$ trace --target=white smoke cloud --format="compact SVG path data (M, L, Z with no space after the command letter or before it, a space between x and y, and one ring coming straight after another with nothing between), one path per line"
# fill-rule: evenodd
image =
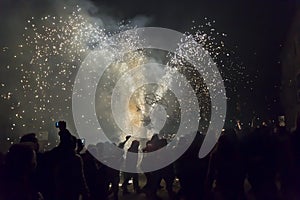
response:
M10 135L18 140L18 136L30 131L37 132L40 126L44 126L43 129L51 127L56 131L50 119L53 118L59 119L57 115L50 113L46 116L43 116L43 121L33 125L32 118L39 118L38 114L29 109L30 106L28 101L32 101L33 97L24 97L23 88L23 83L20 82L22 74L20 71L20 65L26 65L27 70L33 70L34 66L29 64L31 58L29 57L34 49L25 48L24 28L28 25L28 20L35 20L36 26L42 26L43 21L39 20L43 17L50 16L57 16L66 17L71 15L74 11L78 12L89 22L101 28L109 30L118 30L120 23L123 19L119 16L117 17L111 14L113 9L104 4L99 6L88 0L22 0L2 0L0 3L0 24L1 28L0 35L0 58L1 62L0 69L0 95L2 95L0 99L0 110L3 111L0 115L0 131L5 133L1 135L0 140L6 140L5 136ZM131 26L146 26L152 21L151 17L139 15L130 20L126 21ZM68 106L67 103L63 102L66 97L73 95L66 92L61 92L62 97L61 102L52 102L52 105L63 105ZM69 127L75 132L71 113L64 113L64 119L70 122ZM60 93L54 87L49 91L43 91L48 92ZM4 99L9 93L10 99ZM74 77L71 76L68 78L73 81ZM52 110L59 109L53 106ZM34 77L32 77L32 82L35 82ZM52 60L48 63L55 63ZM18 54L22 51L22 55Z

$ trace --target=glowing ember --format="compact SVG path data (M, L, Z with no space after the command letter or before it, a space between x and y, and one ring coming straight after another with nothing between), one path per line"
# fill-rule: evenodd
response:
M115 44L109 38L116 32L110 32L106 30L82 12L78 5L70 15L56 16L47 15L39 19L32 18L27 21L27 25L24 29L24 37L25 43L17 45L19 52L13 55L15 65L6 65L7 70L14 69L20 76L19 82L14 91L7 91L1 94L1 99L8 101L12 112L11 121L11 130L34 130L39 129L48 130L55 125L48 123L61 119L66 119L69 123L70 129L74 129L72 124L71 103L71 98L74 79L79 66L87 55L96 48L104 49ZM152 93L154 96L149 104L149 98L152 94L145 88L139 89L131 98L128 110L128 118L123 120L133 127L150 126L152 122L149 117L158 104L166 111L169 109L173 110L173 114L167 114L169 118L176 117L180 108L173 106L174 102L168 93L168 86L172 80L173 70L178 71L186 76L200 100L203 120L209 121L209 93L202 79L207 74L197 74L188 62L181 57L192 56L202 61L195 44L195 40L206 48L212 57L219 65L221 73L227 84L231 81L238 82L231 77L236 77L240 81L245 79L242 66L236 64L229 59L234 53L225 50L225 45L223 41L218 42L214 36L226 38L226 34L217 32L212 26L213 22L208 22L204 26L192 27L193 33L187 33L175 55L164 52L158 54L160 59L152 57L151 53L145 50L129 52L140 43L137 37L131 36L122 38L122 48L117 51L128 52L123 59L116 56L116 60L106 73L106 80L98 84L100 92L96 98L101 98L104 103L110 99L106 96L106 91L111 90L112 84L123 74L137 66L144 64L153 59L166 65L168 72ZM106 108L101 105L96 105L100 120L104 118L111 123L111 116L106 115ZM123 24L118 31L135 28ZM2 47L2 53L9 53L9 47ZM205 33L202 29L204 27L211 27L209 33ZM8 83L0 82L0 88L5 88ZM218 80L214 80L215 84L219 84ZM137 79L144 77L133 77ZM189 103L188 98L185 103Z

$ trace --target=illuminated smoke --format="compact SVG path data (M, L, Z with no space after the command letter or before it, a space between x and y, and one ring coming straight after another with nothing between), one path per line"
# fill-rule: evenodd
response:
M85 57L96 48L104 49L111 45L110 36L121 31L134 28L133 24L143 25L148 20L140 15L132 20L132 24L116 23L114 27L109 30L105 28L105 22L92 13L97 13L97 8L87 1L70 5L69 1L56 1L50 5L55 5L55 13L29 17L23 27L23 38L11 44L5 45L2 49L1 57L11 61L0 69L15 75L12 80L5 80L0 82L1 100L5 102L3 107L10 109L5 112L9 117L10 131L21 133L33 130L54 130L54 122L61 119L67 120L70 129L75 133L71 110L71 100L73 84L77 70ZM195 40L205 48L216 61L222 56L230 57L231 55L224 50L225 46L223 40L218 44L212 34L216 31L211 28L212 33L204 33L201 26L192 29L195 33L187 33L185 38L175 54L163 54L162 60L169 59L165 64L168 72L155 89L153 99L160 103L166 98L166 105L171 100L165 97L168 91L168 86L173 82L173 69L185 74L199 97L201 105L204 110L203 118L207 123L209 120L209 93L202 79L205 74L195 74L193 68L182 58L187 54L201 59L194 43ZM123 120L131 126L139 127L143 126L145 116L152 112L155 107L151 107L146 101L147 93L141 89L132 97L128 110L128 118ZM114 83L125 72L154 58L149 57L143 50L129 53L126 57L121 58L110 67L111 71L106 73L106 78L113 77L110 81ZM224 79L228 81L232 74L239 73L239 78L243 78L243 66L227 65L221 62L220 68L226 68L226 73L221 72ZM116 51L128 52L136 47L139 41L133 35L122 39L121 48ZM102 88L98 89L102 96L98 96L104 103L109 100L105 94L112 89L109 80L103 80ZM99 117L111 120L107 105L97 104L97 110L102 113ZM119 132L113 137L117 142L124 136ZM109 120L108 128L114 131L114 124ZM110 23L114 23L113 17L109 19ZM204 26L211 26L210 22ZM214 84L219 84L217 79ZM227 35L219 33L224 37Z

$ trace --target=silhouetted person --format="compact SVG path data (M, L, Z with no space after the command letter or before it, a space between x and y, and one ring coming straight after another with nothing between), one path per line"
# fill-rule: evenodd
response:
M23 135L20 140L20 143L30 145L35 150L37 163L36 169L34 174L33 175L33 182L38 190L42 192L45 191L45 187L47 187L47 185L45 185L45 178L44 174L46 173L45 170L46 169L44 161L44 156L43 154L39 152L40 145L35 133L29 133L24 135Z
M222 133L218 141L215 151L211 155L208 178L208 184L211 189L213 185L213 180L215 180L214 199L232 200L243 199L244 197L244 188L245 171L244 167L238 138L234 129L228 129Z
M108 166L104 166L104 171L106 179L105 186L108 195L113 192L113 196L114 200L117 200L118 198L119 187L120 177L120 171L109 167ZM124 160L123 157L123 149L126 143L130 138L132 136L126 136L125 140L123 142L119 143L118 148L121 148L115 151L114 144L108 142L104 143L104 149L109 152L111 153L111 155L104 159L107 160L109 162L119 163L119 165L122 165ZM111 183L111 187L109 191L109 186Z
M202 199L204 194L205 183L207 172L208 166L209 156L204 157L206 158L199 159L198 155L203 141L204 137L200 132L197 132L190 146L176 162L175 165L176 170L176 174L179 179L181 188L178 195L183 197L189 200L198 199ZM191 135L187 135L180 139L178 145L184 144L191 139Z
M132 169L137 169L138 159L138 151L140 143L136 140L133 140L130 147L127 152L131 152L136 154L131 154L127 153L125 163L126 167ZM124 175L124 181L122 185L123 193L123 194L127 194L128 192L127 186L129 181L132 177L133 180L133 184L134 190L137 194L138 193L140 192L139 181L138 173L131 173L125 172Z
M46 153L46 163L48 167L48 175L46 180L49 184L46 193L47 199L52 200L54 199L59 200L67 199L74 200L78 200L80 194L85 199L89 197L89 193L88 188L86 184L83 169L83 164L82 160L80 156L76 154L75 150L76 146L76 137L72 136L70 132L66 128L66 123L60 120L59 125L59 133L60 141L59 145L50 151Z
M88 188L86 184L84 175L83 170L83 163L81 157L75 153L76 143L76 138L71 135L67 136L67 134L63 133L64 135L61 134L61 142L57 150L56 155L54 169L55 186L54 191L54 199L60 200L67 199L73 200L78 199L81 194L84 198L88 198L89 194Z
M40 146L37 138L35 133L29 133L24 135L23 135L20 140L20 143L31 143L29 144L34 146L33 147L36 153L40 152L39 151L39 148Z
M276 175L278 172L278 150L276 147L276 142L274 138L271 134L272 133L268 127L262 127L256 129L251 133L247 139L247 143L245 147L246 165L246 169L248 180L252 187L251 191L256 199L278 199L278 190L276 186Z
M64 121L59 121L58 124L59 131L58 135L60 136L60 142L68 141L67 140L67 139L71 134L67 128L66 127L66 122ZM66 139L66 140L63 139L67 138Z
M86 182L90 191L90 199L93 200L105 199L107 195L103 193L103 188L102 190L103 185L101 185L101 181L103 181L104 177L104 176L99 174L99 170L101 166L100 162L93 156L97 156L97 147L93 145L89 145L86 152L82 154L81 155L84 165L84 171Z
M277 126L275 130L276 142L276 149L278 149L278 171L279 179L281 186L280 188L283 200L284 199L293 199L292 194L293 193L292 189L294 186L292 185L293 181L293 159L291 135L290 133L285 126Z
M157 171L158 175L158 181L157 185L159 190L160 184L162 179L164 180L166 185L166 189L168 193L170 199L173 199L175 196L175 194L173 190L173 183L175 179L175 175L173 162L167 166ZM168 144L166 139L160 139L159 142L159 149L164 147ZM160 159L165 159L162 157L160 157Z
M158 172L157 171L153 171L151 172L147 172L143 174L146 176L147 181L145 186L143 187L142 191L146 193L146 195L150 198L156 198L156 192L158 188L159 180ZM159 139L160 141L158 134L154 134L149 141L146 142L146 146L147 147L143 148L143 152L146 153L153 152L159 149ZM148 159L147 155L144 155L144 157L142 160L142 168L150 164L149 161L151 162L152 161Z
M99 185L100 185L98 189L101 196L100 200L101 199L106 199L108 194L108 191L109 189L107 185L109 185L108 180L107 169L108 167L103 163L104 161L104 147L105 149L104 143L100 142L96 144L97 154L95 155L98 160L101 160L96 164L98 164L97 177L98 177Z
M43 199L41 195L37 191L32 183L31 176L35 169L36 165L36 156L35 152L31 146L24 144L15 144L10 147L9 151L6 156L4 168L4 173L0 180L1 184L0 185L0 199L7 200L34 200Z

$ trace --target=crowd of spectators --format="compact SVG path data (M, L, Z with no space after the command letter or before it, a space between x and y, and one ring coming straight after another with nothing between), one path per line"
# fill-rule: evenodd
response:
M169 199L176 199L199 200L203 199L228 200L242 200L250 199L261 200L300 199L300 122L294 131L288 131L285 126L270 127L266 124L256 127L249 127L248 129L230 128L223 131L214 148L206 157L199 159L198 154L205 136L198 131L189 148L173 163L159 170L143 173L147 181L142 185L139 179L141 174L121 172L106 165L94 157L103 157L103 151L109 149L109 145L116 144L100 143L93 145L89 145L85 148L81 140L72 135L66 127L66 123L61 121L59 125L59 132L60 142L58 146L49 151L41 153L39 149L39 141L34 133L25 134L18 144L13 144L7 153L0 153L0 199L7 200L103 200L111 198L116 200L132 192L141 195L148 199L160 199L157 192L165 187ZM155 133L143 148L139 140L131 140L130 135L120 144L115 145L124 150L126 142L131 141L130 146L125 152L142 153L152 152L168 145L167 140ZM120 155L120 164L138 168L138 154ZM179 181L179 190L174 190L175 179ZM132 178L133 190L127 189ZM180 138L178 145L186 139Z

